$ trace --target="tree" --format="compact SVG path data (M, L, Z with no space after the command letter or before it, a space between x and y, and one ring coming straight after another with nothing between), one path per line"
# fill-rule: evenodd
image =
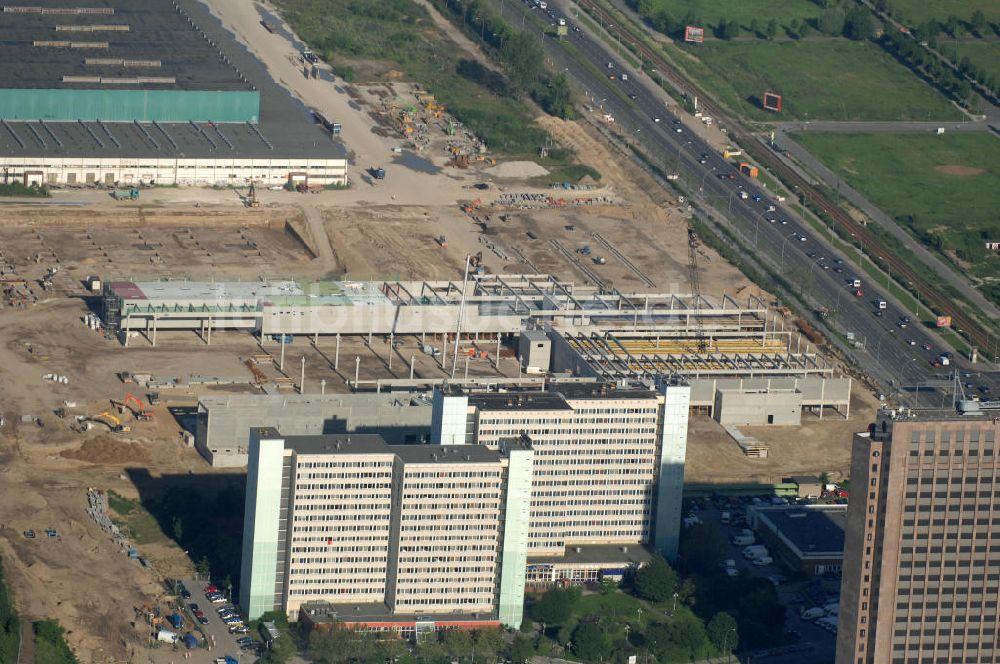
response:
M174 517L172 527L173 532L174 536L176 542L180 543L183 539L183 520L179 517Z
M724 18L720 20L716 29L716 34L720 39L730 40L739 36L739 32L740 30L738 21L732 20L727 20Z
M988 23L985 14L980 10L976 10L972 15L970 19L970 25L973 31L982 36L985 32L988 26Z
M719 542L715 531L706 525L698 524L684 531L680 545L681 570L687 572L718 572L723 558L723 549Z
M211 569L208 557L204 555L195 567L200 579L210 580L211 576Z
M539 102L545 111L552 115L565 119L571 117L573 111L571 90L567 77L561 72L543 88L537 96Z
M712 618L707 625L706 630L708 638L713 645L723 654L728 654L731 650L735 649L738 643L738 632L736 620L729 614L725 612L718 612Z
M955 90L956 95L959 100L965 101L972 95L972 89L970 83L964 79L959 80Z
M822 11L817 21L817 26L820 31L828 35L835 36L843 34L845 21L845 17L843 13L839 8L831 7Z
M761 37L761 32L760 25L758 19L755 17L751 20L749 28L752 33L756 36Z
M454 661L471 656L473 645L472 637L468 630L451 628L444 631L441 637L441 643L446 654Z
M868 10L864 7L857 7L850 12L845 19L844 30L844 34L850 39L858 41L865 40L871 38L874 32L873 18Z
M510 647L510 659L515 664L523 664L531 658L534 652L531 642L528 638L520 635L516 635Z
M808 21L802 21L800 28L798 33L800 38L805 38L809 36L812 32L812 28Z
M445 649L439 641L436 633L430 632L424 634L419 640L415 649L417 657L424 662L436 662L445 658Z
M676 590L678 579L676 572L662 556L655 556L650 563L637 571L635 576L634 585L636 591L639 596L654 602L663 602L670 598Z
M473 648L476 660L483 659L487 661L495 661L504 646L503 632L499 629L484 629L477 630L472 634L474 643Z
M689 613L681 613L668 626L668 632L671 642L678 648L692 656L696 655L705 644L706 636L703 624L698 618Z
M290 635L286 632L273 641L261 659L261 662L265 664L285 664L297 651L295 644Z
M958 17L954 15L950 15L945 21L944 30L953 36L958 36L958 32L960 28L960 23Z
M888 0L876 0L875 7L876 11L888 15L892 15L892 8Z
M576 597L572 591L553 588L544 593L539 600L529 607L530 616L534 621L548 625L560 625L569 619Z
M791 36L796 37L800 36L800 23L798 19L792 19L788 26L788 31Z
M572 635L572 650L575 655L588 662L595 662L609 655L609 643L601 627L597 623L589 622L577 626Z
M776 19L771 19L768 23L766 28L766 32L768 39L772 40L776 37L778 30L778 24Z

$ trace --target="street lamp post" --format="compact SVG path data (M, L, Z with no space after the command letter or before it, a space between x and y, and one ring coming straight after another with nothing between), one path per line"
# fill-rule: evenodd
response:
M781 261L782 273L784 270L784 253L787 240L796 235L796 232L792 231L794 232L788 234L784 239L781 246L781 256L780 263Z
M671 614L673 616L676 610L676 603L680 593L674 592L672 597L673 597L672 611Z
M723 649L726 653L727 657L727 664L731 661L731 652L728 646L728 640L730 634L735 634L736 631L735 628L731 628L725 633Z
M706 172L702 179L701 184L699 188L699 192L702 193L704 192L704 185L708 175L714 172L717 168L713 167L708 171Z

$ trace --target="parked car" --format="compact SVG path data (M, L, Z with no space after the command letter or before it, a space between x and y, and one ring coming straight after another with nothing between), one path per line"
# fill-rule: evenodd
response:
M245 634L249 632L249 627L244 624L242 625L233 625L228 628L230 634Z

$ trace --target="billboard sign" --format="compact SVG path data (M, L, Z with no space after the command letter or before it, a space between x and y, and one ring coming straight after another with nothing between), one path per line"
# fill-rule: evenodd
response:
M782 96L770 91L763 92L763 109L775 112L780 112L782 105Z
M704 39L704 29L700 27L690 26L685 26L684 37L685 42L698 43L703 43Z
M946 327L950 327L952 320L951 316L938 316L936 323L938 328Z

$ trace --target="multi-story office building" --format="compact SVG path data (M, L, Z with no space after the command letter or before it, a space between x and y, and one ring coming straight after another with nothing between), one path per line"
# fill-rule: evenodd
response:
M495 450L483 446L387 445L378 434L350 434L282 437L275 429L253 429L250 442L240 601L251 619L273 609L295 614L303 604L321 602L343 609L341 619L348 623L389 625L404 630L418 621L436 617L453 622L519 625L522 619L533 452L522 439L506 441Z
M555 384L543 392L476 393L447 388L436 393L433 407L432 442L445 446L468 445L498 449L505 441L527 436L535 453L528 546L530 556L562 556L570 546L651 544L671 559L677 554L690 393L688 385L666 384L656 389L616 389L614 384Z
M880 412L868 432L854 436L851 473L852 488L847 523L836 662L840 664L986 664L1000 661L998 600L1000 596L1000 427L999 410L984 410L976 403L961 403L958 410L908 410Z

